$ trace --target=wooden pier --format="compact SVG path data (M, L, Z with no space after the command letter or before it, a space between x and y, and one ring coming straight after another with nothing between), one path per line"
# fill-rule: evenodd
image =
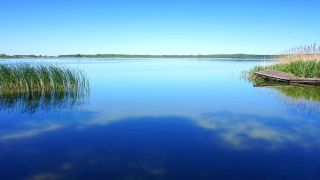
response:
M278 82L290 83L297 84L302 84L315 85L320 86L320 79L318 78L300 78L293 75L288 74L272 70L263 70L265 71L257 72L255 73L256 77L258 77L264 79L268 81L270 80Z

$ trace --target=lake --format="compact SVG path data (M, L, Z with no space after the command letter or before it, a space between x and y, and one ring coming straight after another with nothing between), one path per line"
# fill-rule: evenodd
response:
M51 104L54 108L41 108L41 104L30 112L25 104L15 101L9 104L0 98L0 179L6 180L17 179L131 179L277 179L320 179L320 115L319 111L320 89L287 86L281 87L255 87L249 82L242 78L242 72L265 62L260 61L217 59L55 59L51 60L1 60L0 63L8 63L27 62L32 64L47 63L80 69L86 73L90 83L90 95L74 106L62 106Z

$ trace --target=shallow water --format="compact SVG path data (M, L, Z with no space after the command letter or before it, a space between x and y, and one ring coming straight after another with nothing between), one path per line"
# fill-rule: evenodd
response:
M25 60L30 63L51 63L81 69L88 75L90 83L90 98L78 103L77 108L57 107L54 111L40 108L35 112L20 112L16 106L0 109L0 179L150 179L298 179L320 179L320 115L317 89L312 91L315 97L286 93L289 91L271 87L258 88L241 78L241 72L264 62L198 59L116 59L112 60L94 59L65 59L61 60ZM2 60L0 63L16 63L21 60Z

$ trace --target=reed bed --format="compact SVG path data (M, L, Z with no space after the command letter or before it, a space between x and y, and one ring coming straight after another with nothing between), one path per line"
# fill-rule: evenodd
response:
M288 63L296 61L300 61L304 62L309 61L320 61L320 45L318 45L315 43L311 45L306 45L293 48L290 49L285 51L281 56L276 59L280 61L280 63Z
M320 45L315 44L309 45L301 46L287 50L284 54L276 58L273 64L264 66L258 66L254 68L248 72L248 79L251 80L256 79L253 73L260 71L268 69L283 72L294 75L298 77L307 78L320 78Z
M269 67L272 69L288 73L295 75L299 77L314 78L320 78L320 45L314 44L301 46L287 50L283 55L278 58L278 62L276 63L272 66Z
M82 71L53 65L36 65L32 66L27 64L16 64L14 65L0 64L0 109L6 109L18 106L22 111L35 112L39 107L49 109L75 105L80 100L90 94L89 83L86 76Z

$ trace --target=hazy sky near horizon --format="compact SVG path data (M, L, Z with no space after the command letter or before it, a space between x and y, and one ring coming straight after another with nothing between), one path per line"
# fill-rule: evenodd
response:
M291 0L254 0L248 1L228 0L89 0L0 0L0 53L13 54L44 54L48 55L69 54L123 53L128 54L201 54L234 53L272 54L281 53L285 49L299 45L320 42L320 0L310 0L299 1Z

